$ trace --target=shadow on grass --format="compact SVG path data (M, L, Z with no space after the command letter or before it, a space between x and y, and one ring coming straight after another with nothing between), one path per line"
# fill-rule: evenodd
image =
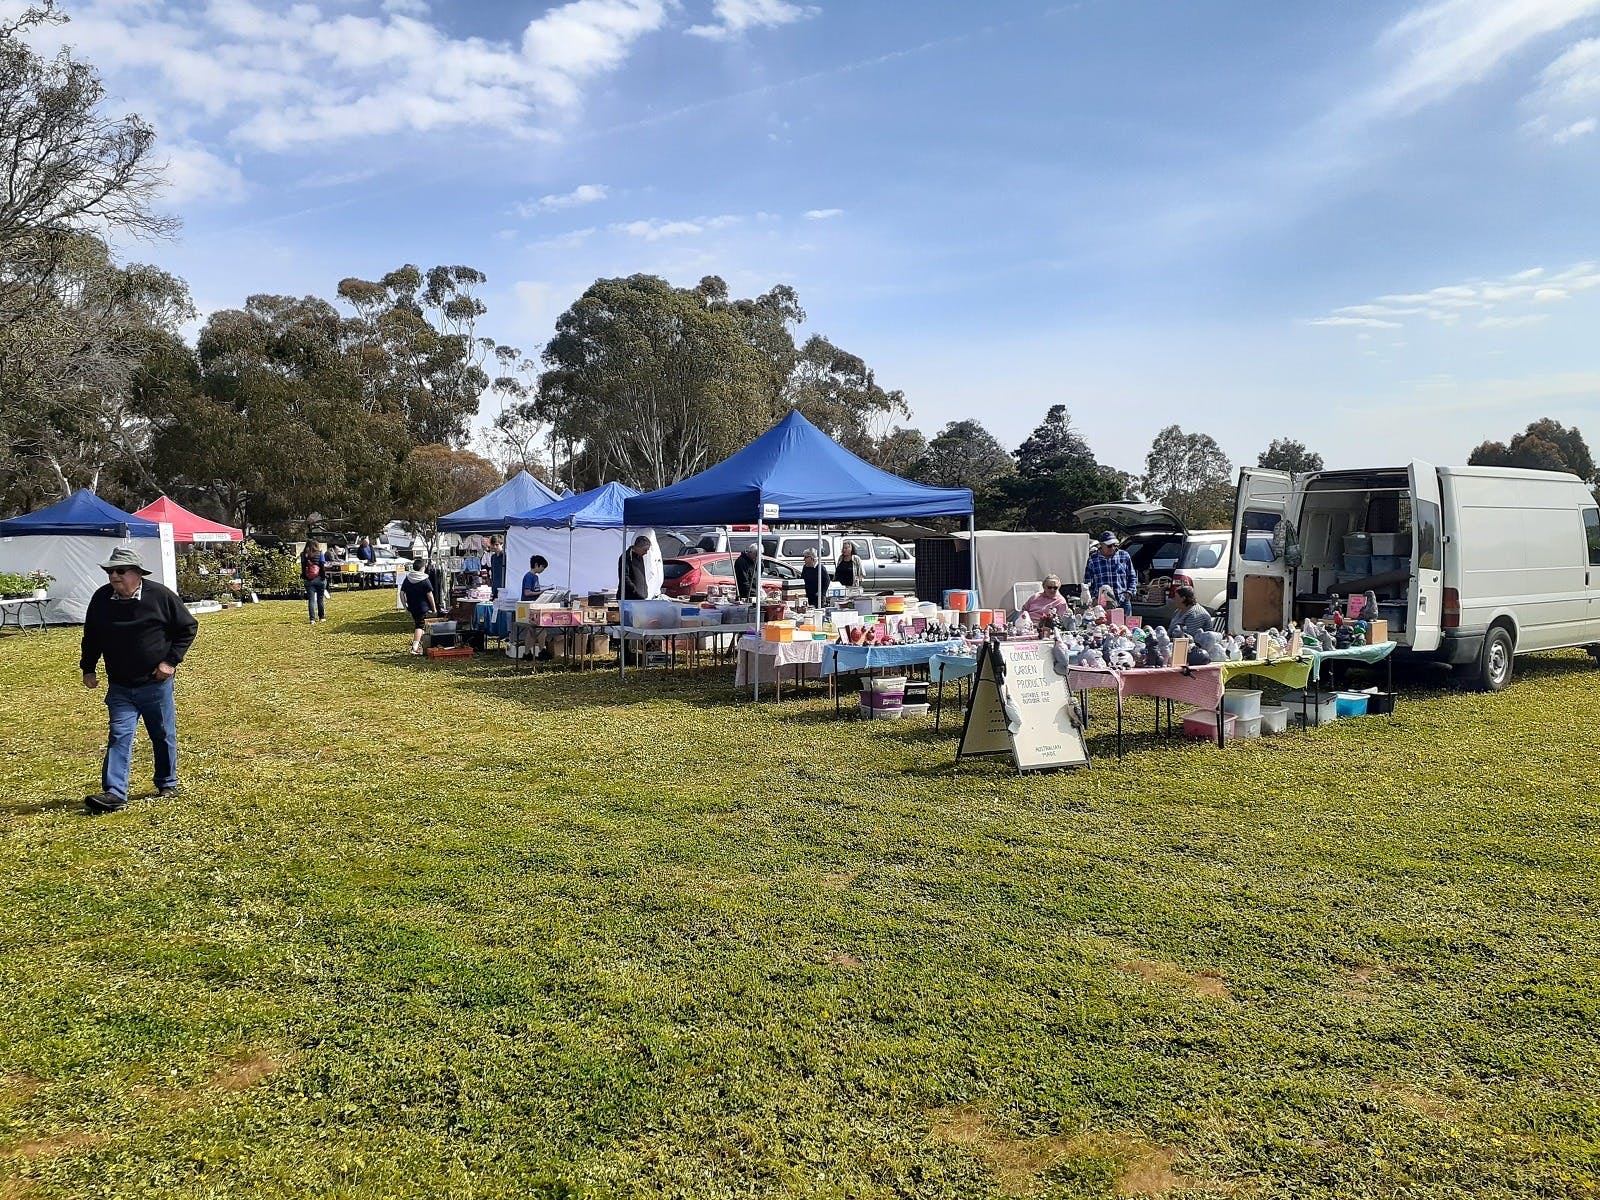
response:
M16 802L0 802L0 816L11 816L16 817L34 815L45 812L75 809L81 810L83 806L82 796L70 796L27 800Z

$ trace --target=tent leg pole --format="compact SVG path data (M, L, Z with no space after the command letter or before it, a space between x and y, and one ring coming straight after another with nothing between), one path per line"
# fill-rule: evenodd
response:
M627 611L623 598L626 580L626 557L619 562L619 679L625 682L626 653L628 644L627 633ZM623 528L623 556L629 552L629 530L626 524Z
M978 574L978 547L975 534L975 512L969 515L968 529L969 535L969 585L974 594L974 607L981 607L982 599L979 593Z
M757 519L755 526L755 541L757 552L757 572L754 602L754 626L757 637L761 637L764 592L763 591L763 569L762 522L764 506L758 499ZM755 662L755 669L752 675L752 700L759 703L759 673L760 655L753 655ZM775 679L777 673L775 656Z

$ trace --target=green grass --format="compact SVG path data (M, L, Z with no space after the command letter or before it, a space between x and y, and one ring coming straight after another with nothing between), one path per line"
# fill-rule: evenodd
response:
M1600 674L1578 653L1521 660L1515 686L1497 697L1427 689L1405 695L1399 714L1233 747L1139 739L1119 765L1100 723L1091 771L1021 779L990 763L953 772L954 739L918 724L836 722L822 697L755 707L733 696L728 672L530 674L497 654L446 666L407 657L408 624L385 595L339 594L317 629L290 603L207 616L179 686L185 795L91 820L77 806L95 784L104 706L77 682L73 632L0 639L0 1199L52 1197L1106 1196L1143 1189L1175 1195L1568 1197L1594 1194L1600 1169L1600 871L1595 812ZM148 795L148 744L134 762Z

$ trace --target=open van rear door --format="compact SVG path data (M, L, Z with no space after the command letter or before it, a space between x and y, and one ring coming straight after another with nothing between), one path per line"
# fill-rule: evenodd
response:
M1228 601L1228 626L1230 633L1259 632L1271 628L1284 629L1290 619L1292 599L1288 568L1281 555L1273 550L1272 532L1280 522L1290 516L1294 477L1285 472L1243 467L1237 492L1229 568Z
M1407 628L1411 649L1419 651L1436 651L1441 641L1443 606L1443 561L1445 541L1442 520L1441 489L1437 469L1426 461L1412 460L1408 467L1413 538L1412 555L1412 578L1409 590Z

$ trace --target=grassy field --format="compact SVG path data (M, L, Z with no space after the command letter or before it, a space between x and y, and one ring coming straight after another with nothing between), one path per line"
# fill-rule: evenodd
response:
M1600 867L1595 812L1600 674L1581 653L1524 659L1514 688L1492 698L1427 688L1407 693L1398 714L1235 747L1138 740L1120 765L1099 732L1091 771L1021 779L989 764L953 772L954 738L918 724L836 722L825 698L754 707L732 696L730 673L536 675L498 655L445 666L407 657L408 624L384 595L336 594L323 627L286 602L209 616L179 682L185 795L92 820L77 811L96 783L104 706L77 681L73 632L0 639L0 1197L362 1197L1591 1196L1600 1186ZM134 760L141 798L150 793L147 742Z

